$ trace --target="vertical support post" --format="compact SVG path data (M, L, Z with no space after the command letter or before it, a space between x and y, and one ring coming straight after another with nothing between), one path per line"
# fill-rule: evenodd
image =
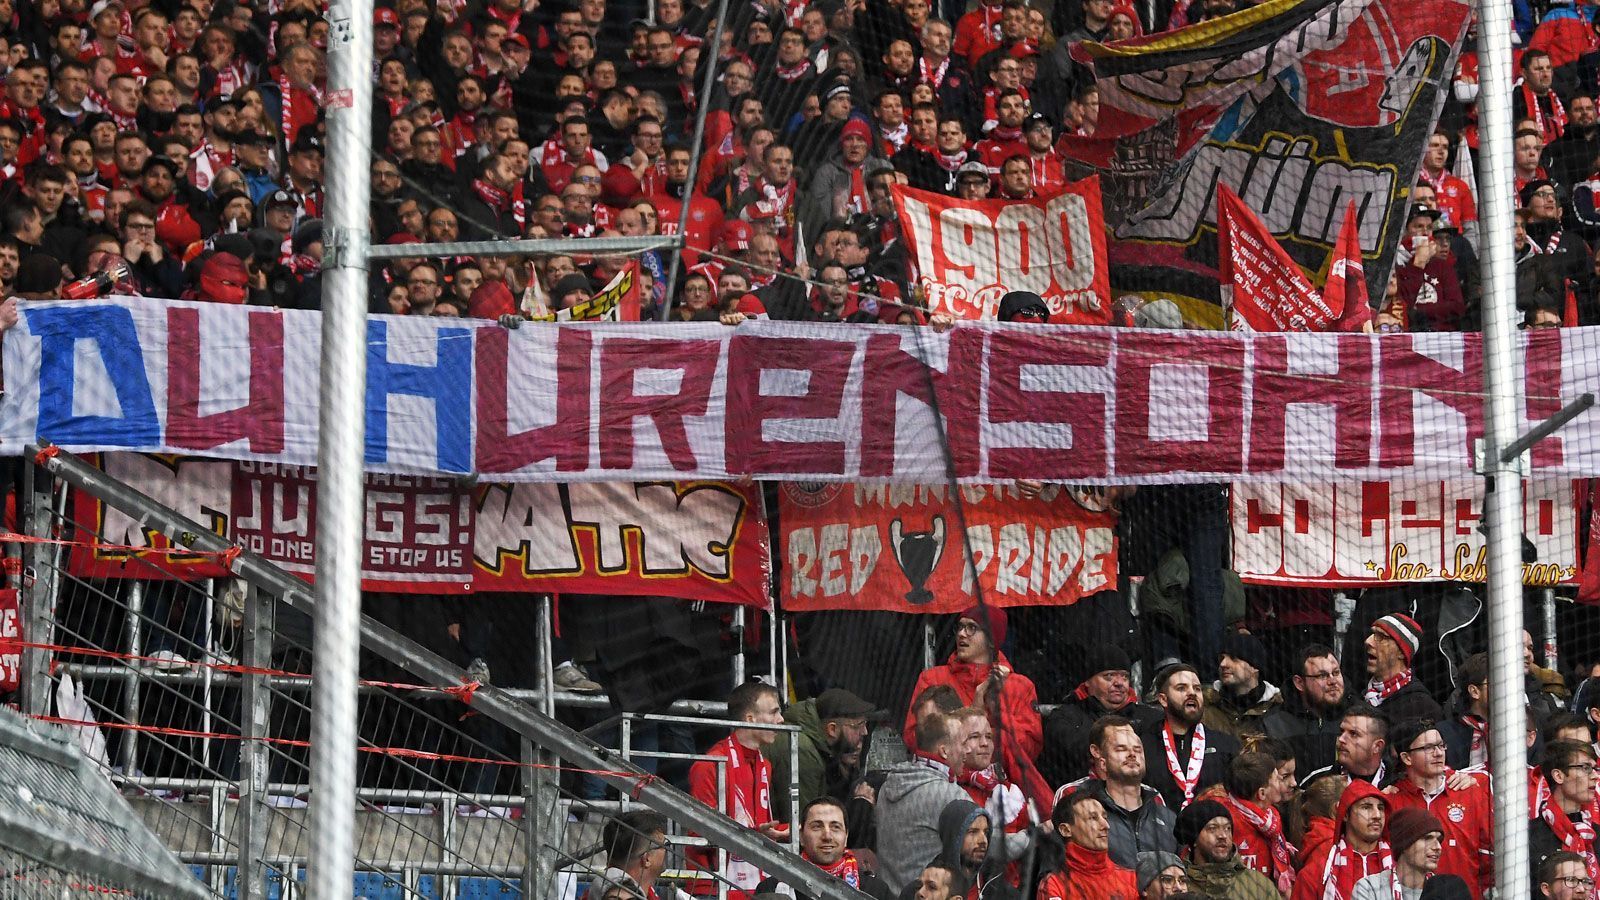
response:
M1554 589L1546 586L1541 593L1542 633L1542 657L1544 667L1559 672L1560 665L1557 632L1557 601Z
M565 846L565 817L561 810L556 772L546 767L549 757L525 737L520 742L524 774L523 780L525 800L522 831L527 844L522 896L531 898L556 896L555 884L559 853Z
M208 578L201 580L200 585L204 592L205 610L201 634L201 646L198 650L196 658L200 664L202 703L201 728L204 734L209 735L214 732L213 714L214 704L214 673L212 663L214 659L213 632L216 609L215 599L218 579ZM213 758L214 741L209 737L202 737L200 751L203 769L219 769Z
M555 712L554 693L555 689L554 676L555 664L553 658L553 602L549 593L541 596L539 603L539 615L536 626L541 658L538 673L541 702L541 711L548 717L554 717Z
M932 620L924 616L924 635L923 646L924 668L929 669L936 665L935 654L935 646L936 640Z
M705 123L718 65L722 38L728 10L728 0L719 0L716 20L710 43L703 45L701 63L705 71L698 97L698 104L691 148L692 154L676 229L680 238L685 235L691 212L690 205L698 175L703 146ZM668 321L672 305L672 292L681 266L683 245L673 249L665 283L665 298L659 310L659 321ZM650 9L653 17L655 8L652 1Z
M323 276L318 465L318 500L315 580L314 667L312 706L309 891L316 898L348 897L353 885L356 823L357 691L364 492L367 279L370 184L368 144L371 132L373 0L331 0L326 17L329 23L325 115L330 159L325 217L328 237Z
M267 804L267 790L270 768L269 752L271 691L266 676L258 673L270 669L273 626L272 599L251 584L246 591L240 658L245 670L241 677L241 741L239 751L238 849L237 878L239 900L263 900L266 896L266 853L271 812Z
M1482 0L1476 5L1479 19L1481 194L1485 432L1479 466L1486 485L1488 623L1489 627L1491 754L1501 772L1521 773L1526 766L1524 674L1521 635L1523 629L1522 518L1522 459L1501 460L1503 450L1517 439L1521 426L1518 400L1522 383L1522 346L1517 326L1513 212L1512 59L1511 5ZM1526 894L1530 878L1528 851L1529 808L1526 787L1515 777L1495 780L1496 895L1509 898Z
M1343 657L1345 639L1353 618L1355 604L1344 591L1336 591L1333 596L1334 622L1334 647L1341 666L1347 662Z
M732 665L732 687L736 688L747 681L747 664L744 639L745 634L747 611L743 605L739 605L734 608L731 628L734 634L736 650Z
M19 599L24 639L30 646L23 647L21 663L22 712L30 716L49 715L51 702L50 653L40 645L54 645L54 618L57 593L57 573L53 561L53 547L43 543L30 543L23 546L23 577ZM52 502L54 479L40 467L25 459L23 504L27 535L35 537L51 537L53 529Z
M127 609L126 613L128 652L135 657L146 655L143 637L143 604L145 581L135 579L127 582ZM126 668L125 693L125 713L127 722L137 726L142 720L142 663L136 662ZM140 767L138 750L140 733L136 728L123 732L121 742L121 755L124 772L131 775Z

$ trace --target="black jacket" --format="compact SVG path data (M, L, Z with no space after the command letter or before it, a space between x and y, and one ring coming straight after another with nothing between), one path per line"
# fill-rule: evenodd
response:
M1377 706L1387 716L1392 726L1410 719L1430 719L1436 722L1443 718L1443 709L1427 690L1421 681L1415 678Z
M1181 809L1184 804L1184 796L1169 768L1163 741L1164 719L1146 725L1139 730L1145 753L1147 769L1145 783L1159 792L1166 805L1173 810ZM1221 782L1233 757L1240 752L1240 744L1233 736L1207 728L1205 754L1196 793ZM1186 765L1192 736L1192 731L1178 739L1176 750L1180 765Z
M1284 693L1284 701L1267 712L1261 721L1267 734L1287 742L1293 750L1297 761L1297 772L1308 772L1331 765L1335 760L1335 746L1343 713L1342 708L1325 717L1309 709L1298 691L1290 690Z
M1528 896L1537 897L1543 896L1539 886L1538 873L1547 857L1560 850L1564 849L1549 825L1541 818L1536 816L1530 820L1528 831L1528 854L1529 868L1533 875L1532 891Z
M1136 728L1161 721L1161 713L1157 710L1131 703L1119 710L1109 710L1093 697L1079 698L1074 694L1058 706L1043 721L1043 747L1038 759L1039 771L1052 786L1058 786L1086 777L1089 766L1089 736L1095 722L1104 715L1117 714L1132 719ZM1147 753L1147 764L1153 764Z

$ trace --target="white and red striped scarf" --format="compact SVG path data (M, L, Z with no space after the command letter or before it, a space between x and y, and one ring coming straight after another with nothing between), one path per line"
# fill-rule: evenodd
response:
M1408 668L1388 679L1380 681L1375 679L1369 683L1364 695L1367 702L1374 706L1378 706L1414 680L1412 673Z
M1551 111L1547 120L1539 101L1539 96L1519 78L1513 87L1521 91L1527 110L1527 115L1532 118L1544 137L1544 142L1548 144L1560 137L1567 123L1567 117L1562 102L1554 90L1547 91L1545 95L1550 99Z
M1535 816L1542 819L1549 827L1564 849L1582 856L1589 879L1600 882L1600 862L1595 853L1594 844L1596 833L1593 823L1583 817L1575 820L1565 812L1555 800L1546 779L1540 778L1534 806Z
M1342 834L1331 849L1324 870L1322 880L1323 889L1319 900L1350 900L1355 883L1369 875L1388 870L1393 867L1392 849L1387 841L1380 841L1372 853L1361 854L1351 849ZM1370 871L1366 863L1367 857L1378 854L1378 866Z

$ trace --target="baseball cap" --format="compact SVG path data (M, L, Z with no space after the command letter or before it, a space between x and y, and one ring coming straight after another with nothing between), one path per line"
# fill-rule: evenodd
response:
M986 180L990 178L990 173L987 167L983 163L976 161L969 161L961 165L957 171L957 176L958 180L971 176L979 176Z
M522 47L524 49L531 50L531 46L527 36L519 32L515 32L507 36L504 43L509 45L512 44Z
M308 152L325 153L321 138L313 131L309 129L302 129L293 142L290 153Z
M393 8L385 7L378 7L374 8L373 23L374 27L383 26L387 26L399 28L401 24L398 14Z
M298 206L296 200L287 192L280 189L269 195L264 201L262 205L262 209L269 209L275 206L287 205L290 206Z
M141 174L157 167L165 168L175 177L181 172L181 168L177 162L166 155L151 155L146 161L141 170Z
M114 9L121 13L125 8L121 0L97 0L91 8L89 17L90 21L96 18L109 9Z

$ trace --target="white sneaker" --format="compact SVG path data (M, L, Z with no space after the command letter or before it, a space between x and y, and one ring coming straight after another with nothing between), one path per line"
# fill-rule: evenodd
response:
M556 668L554 675L554 685L558 689L581 693L600 693L604 691L603 686L587 677L581 668L574 663L568 662Z

